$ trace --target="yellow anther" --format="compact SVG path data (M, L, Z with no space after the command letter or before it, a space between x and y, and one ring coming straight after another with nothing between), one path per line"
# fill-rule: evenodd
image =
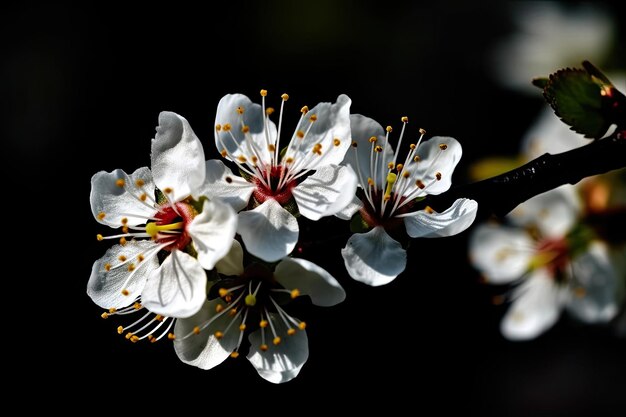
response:
M236 351L233 351L230 355L231 358L237 358L239 355L240 354Z
M116 313L117 309L115 308L109 308L108 312L111 314L112 314Z
M314 145L312 151L313 153L321 156L322 153L321 148L322 150L322 145L319 143L318 143Z
M243 133L248 133L250 130L249 126L245 125L244 125L241 130L242 130Z
M220 331L216 331L214 334L214 337L219 340L223 338L224 334Z
M372 178L368 178L367 181L369 186L374 186L375 184Z
M587 292L584 287L576 287L574 290L574 295L578 298L582 298L586 296Z
M395 165L394 162L389 162L387 165L390 170L394 168Z
M336 145L336 147L340 146L341 142L342 141L338 138L334 138L333 143L335 147Z
M287 332L287 333L289 336L293 336L296 332L296 330L292 328L289 328Z
M290 294L292 299L294 299L300 296L300 291L297 289L293 289Z
M414 143L410 144L410 146L409 146L411 150L414 150L416 148L416 144L412 144Z
M232 300L232 296L233 295L230 294L226 295L226 297L224 297L225 301L228 303L230 303Z
M123 226L122 228L122 232L126 234L130 233L129 232L129 227L127 226Z
M358 143L356 141L352 141L351 145L353 148L357 148L358 147Z
M125 336L125 337L128 341L134 334L132 332L128 332Z
M493 296L491 300L492 304L497 305L502 305L505 301L505 297L504 297L501 295L495 295L497 296Z
M409 171L405 171L403 172L402 173L402 177L405 178L409 178L411 173Z
M434 212L434 211L430 206L426 206L424 209L425 212L429 214L433 214Z
M220 288L219 291L219 293L220 297L224 297L229 294L230 291L228 289L224 288Z
M440 151L441 149L442 151L447 149L449 147L447 146L449 145L445 144L441 143L443 144L439 144Z
M442 175L440 172L436 172L435 176L438 182L440 179L441 181Z
M309 117L310 122L314 122L318 120L318 119L317 115L314 114Z
M138 262L142 262L145 258L142 254L139 254L137 257Z
M157 340L158 339L151 334L150 333L147 337L148 339L151 343L155 343Z
M279 345L281 343L282 339L278 336L276 336L273 340L273 344L275 345Z
M246 305L251 307L255 305L257 301L255 295L253 294L248 294L245 298L245 303Z
M305 330L307 325L306 326L306 322L302 321L303 322L300 322L298 326L300 330Z
M259 326L262 328L266 328L268 325L268 321L263 319L263 320L260 321Z
M401 121L404 123L408 123L408 117L405 116L401 118Z
M155 320L161 322L164 320L164 316L163 316L159 314L155 316Z
M164 193L168 194L172 193L173 189L171 187L167 187L163 189Z
M201 330L199 326L195 326L193 329L193 333L197 335L200 334Z
M105 271L108 271L106 272L110 271L111 267L112 267L110 263L106 263L104 266Z
M118 326L117 329L117 333L121 335L122 333L123 335L124 330L123 326Z
M285 93L284 92L281 96L281 97L283 101L287 101L289 99L289 95Z
M128 296L130 294L128 290L127 289L123 289L121 292L124 296Z
M133 335L130 337L130 341L133 343L135 343L139 341L139 337L135 335Z
M299 130L296 132L296 136L300 139L304 138L305 134L303 131Z
M236 315L237 314L237 310L236 308L232 308L229 312L228 314L232 317Z
M383 151L383 150L382 146L378 145L374 148L375 153L376 152L379 153Z
M421 135L425 135L426 134L426 130L422 128L421 129L420 127L419 132Z
M224 307L223 305L219 304L217 304L215 308L215 311L218 313L222 311L223 311Z
M398 173L401 172L404 166L403 164L397 164L396 167L396 169Z
M106 312L104 312L101 314L101 318L103 319L107 319L109 316L110 315Z
M123 262L127 260L126 256L122 255L121 254L118 258L119 261Z
M97 234L97 239L98 241L102 241L104 239L103 235L99 234Z
M167 231L183 229L184 227L184 222L179 222L168 224L159 225L155 222L151 222L146 224L145 230L147 234L153 238L157 236L160 231Z
M216 124L215 129L218 133L219 132L223 129L222 128L221 124Z
M264 344L260 345L260 350L265 352L266 351L270 348L269 347L267 344Z
M260 90L260 94L262 97L266 97L267 95L267 90L263 89Z
M300 111L302 111L300 112L304 114L308 113L309 110L308 105L307 107L306 105L302 107Z
M130 263L127 268L129 272L131 272L135 269L135 265L132 263Z
M220 153L221 156L225 158L227 157L228 153L226 149L223 149Z
M222 130L223 128L224 132L226 132L230 131L232 127L230 123L226 123L222 126Z
M106 214L104 212L100 212L97 216L99 220L103 220L105 218Z
M285 163L290 164L292 164L294 161L295 160L291 157L289 157L285 159Z
M128 223L128 219L125 217L121 219L121 221L122 225L126 225Z
M117 179L115 185L121 188L123 188L125 185L125 180L123 179Z
M146 201L147 197L147 195L148 194L144 193L140 195L140 200L142 201Z
M144 180L140 179L138 179L135 181L135 185L138 187L143 187L145 184Z
M270 152L274 152L276 149L274 144L270 144L268 145L268 149Z
M387 132L390 133L394 130L392 128L391 126L387 126L386 129Z
M142 308L142 304L138 302L136 302L133 304L133 308L136 310L138 310Z
M238 108L237 106L236 112L241 115L244 113L244 108L240 106Z
M239 327L239 329L240 331L244 331L246 329L246 325L242 323Z
M420 180L418 180L420 179L416 180L415 184L418 188L423 189L425 188L425 184Z
M269 107L266 110L266 115L269 116L273 114L275 110L273 109L275 108Z
M372 143L373 143L377 142L377 138L374 136L373 136L369 138L369 142Z
M169 340L175 340L176 338L175 334L171 333L167 333L169 334L167 336Z
M421 159L422 158L418 155L415 155L413 159L414 162L419 162Z
M256 166L256 165L258 161L258 159L254 154L251 158L252 163ZM232 183L232 178L231 181Z

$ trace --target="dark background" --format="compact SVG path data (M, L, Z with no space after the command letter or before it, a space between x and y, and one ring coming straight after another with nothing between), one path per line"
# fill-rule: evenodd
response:
M333 100L342 92L353 98L351 112L366 114L384 124L399 126L400 116L409 116L413 136L421 126L431 135L452 135L463 143L464 156L455 176L456 183L466 182L468 163L486 155L517 151L518 141L541 108L541 97L515 94L494 84L489 50L513 29L506 4L433 2L417 6L394 1L370 2L319 0L315 2L242 1L208 5L206 13L177 2L140 8L110 1L93 7L23 4L4 11L1 97L7 106L2 130L9 147L3 166L11 179L5 197L16 198L27 225L9 223L24 239L26 272L9 280L30 295L19 300L18 321L25 320L24 343L17 343L16 358L27 357L26 374L31 382L43 381L40 394L61 391L48 403L66 410L77 405L76 390L92 392L85 398L103 410L158 412L164 403L183 409L203 407L207 412L293 412L342 408L357 410L377 406L387 411L406 410L414 414L473 413L480 415L624 415L626 411L626 341L615 338L609 328L580 326L564 317L556 327L535 341L511 344L499 335L498 322L506 307L489 303L495 290L479 285L477 273L467 264L466 234L452 238L412 242L407 270L392 284L373 289L352 281L345 272L339 250L347 238L347 225L326 220L316 226L314 239L325 238L323 249L308 249L301 255L326 267L347 288L348 300L335 308L303 308L298 315L309 323L310 359L296 380L277 387L261 379L243 356L206 372L180 363L168 342L131 344L116 333L117 321L100 319L100 311L84 293L92 264L107 248L94 238L100 227L92 218L88 203L91 175L98 171L149 165L150 143L160 110L171 110L187 117L210 157L215 157L212 131L217 103L224 94L241 92L258 101L258 90L265 88L276 105L282 92L288 92L286 132L293 128L301 105ZM612 64L624 68L624 26L619 24ZM620 22L626 16L613 5L604 4Z

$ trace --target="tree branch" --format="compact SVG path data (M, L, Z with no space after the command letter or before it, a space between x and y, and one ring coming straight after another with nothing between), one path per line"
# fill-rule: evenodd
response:
M626 167L626 131L621 131L607 138L595 141L588 145L562 153L554 155L546 154L520 167L500 175L485 180L470 184L458 186L441 195L427 197L422 203L429 206L438 211L445 211L457 198L468 198L476 200L478 204L480 217L487 217L492 214L500 217L504 216L521 203L532 197L555 188L564 184L574 184L587 177Z

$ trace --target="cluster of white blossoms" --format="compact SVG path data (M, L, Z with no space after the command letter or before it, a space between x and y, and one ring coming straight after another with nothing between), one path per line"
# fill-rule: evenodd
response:
M119 241L94 263L86 291L95 303L106 310L102 317L131 315L137 319L117 330L131 341L171 339L181 361L207 370L246 349L248 359L262 378L274 383L286 382L297 376L309 356L305 322L287 313L290 300L307 295L314 305L333 306L344 300L346 294L338 281L319 265L291 255L299 240L299 215L314 221L329 215L348 220L357 215L366 233L350 236L342 253L349 276L372 286L388 283L406 268L406 253L401 242L410 238L448 236L464 231L475 219L477 202L461 198L441 214L428 207L418 209L417 202L429 194L439 194L450 188L452 171L461 157L461 145L453 138L435 137L425 141L423 129L402 160L398 157L408 118L404 119L395 153L390 143L390 126L385 131L377 122L359 115L350 115L351 99L341 94L335 103L321 103L311 109L302 106L300 119L288 142L280 144L284 108L289 96L282 94L277 126L270 118L275 111L266 105L267 91L261 89L261 105L240 94L227 95L219 101L214 128L215 147L226 161L206 159L202 145L185 118L170 112L161 112L151 152L151 168L143 167L129 174L121 170L94 174L90 199L94 218L102 224L120 230L109 235L97 235L98 240L114 239Z

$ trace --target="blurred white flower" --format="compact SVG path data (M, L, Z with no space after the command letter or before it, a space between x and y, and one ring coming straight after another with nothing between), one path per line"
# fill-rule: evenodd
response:
M335 103L321 103L309 111L307 106L302 107L300 120L286 148L282 152L279 146L284 103L290 98L283 93L279 118L278 129L269 117L274 110L265 106L266 90L261 90L262 105L252 103L248 97L240 94L227 95L220 100L217 111L215 129L215 143L222 156L237 165L244 178L235 175L221 161L213 160L206 163L207 177L202 191L207 195L220 197L238 211L248 207L252 209L239 212L238 232L241 236L247 250L254 255L268 262L273 262L285 257L293 250L298 239L299 227L294 215L298 213L312 220L335 214L349 203L356 189L357 182L355 174L350 168L339 165L350 145L350 132L349 109L351 101L346 95L340 95Z
M504 86L536 95L537 89L530 84L534 77L546 76L558 69L570 66L579 66L584 59L600 65L611 50L615 29L615 23L609 14L595 3L583 4L577 6L555 2L524 1L510 3L512 16L519 30L495 47L494 54L494 64L495 74Z
M186 363L204 369L211 369L230 357L238 357L245 331L249 331L250 348L247 358L262 378L274 383L284 383L296 377L308 358L308 341L305 329L307 324L289 315L284 308L285 303L301 295L309 295L313 304L321 306L332 306L344 301L345 292L338 282L326 271L311 262L296 258L284 258L276 266L274 272L262 264L243 265L243 250L237 241L233 241L233 245L229 254L216 265L218 272L227 276L215 284L215 298L208 300L197 314L190 318L176 320L174 349L181 360Z
M512 304L502 320L501 331L506 338L513 340L525 340L535 338L551 327L558 319L563 308L581 321L589 323L608 322L618 313L618 292L621 278L610 259L608 246L595 238L591 233L577 225L582 209L574 186L563 186L532 198L517 207L507 218L514 226L504 226L493 224L482 224L472 231L469 247L471 263L481 272L489 284L508 284L520 281L512 293Z
M174 317L189 317L198 311L206 299L206 269L212 269L217 261L227 253L236 229L237 216L230 206L217 200L191 199L199 196L198 192L205 176L205 164L202 146L186 119L174 113L162 112L159 116L159 124L156 135L152 142L151 170L146 167L137 170L129 175L119 169L109 173L103 171L93 175L90 199L93 216L99 223L115 228L122 227L122 233L111 236L98 235L98 239L120 239L120 244L111 247L102 258L94 263L87 290L88 294L98 306L114 311L139 302L153 313ZM159 202L155 197L157 187L161 194ZM158 255L168 253L164 258Z
M412 238L425 237L429 238L450 236L461 232L471 225L476 215L477 202L467 199L458 199L445 212L437 213L428 207L418 210L415 206L418 200L428 195L440 194L450 189L452 172L462 155L461 145L452 137L434 137L422 143L424 131L420 129L421 136L416 144L411 144L410 149L403 163L398 163L399 151L408 119L402 118L403 125L396 152L389 142L390 126L385 129L375 121L361 115L350 115L353 144L353 150L347 154L345 163L357 172L361 189L357 198L336 216L349 220L357 211L369 230L365 233L354 234L348 241L342 252L346 268L352 278L372 286L384 285L392 281L406 268L406 252L400 243L389 235L401 228Z

